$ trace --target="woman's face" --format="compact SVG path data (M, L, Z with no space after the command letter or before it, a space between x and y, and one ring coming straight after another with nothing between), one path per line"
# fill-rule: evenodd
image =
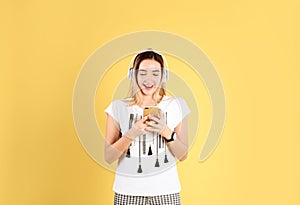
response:
M137 82L143 94L147 96L152 96L156 89L160 87L161 81L161 74L162 76L161 70L161 66L159 62L152 59L145 59L140 63L137 75Z

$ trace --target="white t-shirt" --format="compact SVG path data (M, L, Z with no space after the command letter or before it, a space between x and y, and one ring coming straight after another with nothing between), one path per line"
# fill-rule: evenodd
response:
M130 144L129 151L119 158L113 189L117 193L136 196L151 196L168 194L180 192L181 188L178 176L175 158L169 150L163 139L156 133L150 133L138 137ZM114 100L105 110L105 112L113 117L120 127L123 136L129 129L130 125L133 125L135 120L141 119L144 109L136 105L129 106L126 100ZM181 122L184 117L190 113L190 110L183 98L164 96L160 103L156 106L163 111L165 119L169 128L172 130Z

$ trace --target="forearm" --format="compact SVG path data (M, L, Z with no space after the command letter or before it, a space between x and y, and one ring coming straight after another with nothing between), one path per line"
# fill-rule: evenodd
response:
M167 143L167 145L169 149L175 157L181 161L185 160L187 158L188 150L188 145L184 143L181 139L182 139L182 136L177 136L176 140L172 141Z
M111 163L120 158L120 157L128 148L133 140L138 136L142 135L144 133L141 130L134 127L131 128L131 129L126 132L123 136L113 143L110 143L106 142L105 151L105 160L109 163Z
M123 136L122 137L118 139L115 143L111 144L110 144L106 142L105 148L105 152L104 155L106 161L111 164L112 163L116 160L118 160L126 151L130 145L133 140L127 137Z
M171 139L171 138L173 134L171 133L175 132L176 134L176 139L173 141L167 143L168 147L174 156L181 161L182 161L187 158L188 150L188 135L187 118L184 118L182 122L176 127L175 127L174 131L172 130L166 125L165 126L161 133L161 134L164 138L168 140Z

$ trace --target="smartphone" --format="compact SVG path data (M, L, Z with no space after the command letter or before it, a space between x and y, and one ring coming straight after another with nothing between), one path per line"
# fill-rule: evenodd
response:
M150 114L154 116L159 117L159 108L155 106L148 106L144 107L143 113L143 117L144 117Z

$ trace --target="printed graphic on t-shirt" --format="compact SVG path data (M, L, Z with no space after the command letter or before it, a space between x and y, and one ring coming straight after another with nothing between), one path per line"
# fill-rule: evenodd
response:
M118 166L116 171L119 175L134 176L146 176L159 174L176 165L176 160L175 158L169 149L164 138L157 133L153 132L147 132L146 134L136 137L127 150L119 159ZM123 100L117 100L112 102L110 106L105 111L112 116L120 126L120 130L123 136L133 125L136 121L142 118L144 109L136 105L130 106ZM168 127L173 131L179 123L190 111L182 98L167 97L165 96L161 102L156 106L162 111L164 119Z
M152 174L156 172L161 171L174 164L175 160L171 154L167 146L165 139L156 132L147 133L136 138L131 144L127 150L125 156L121 159L119 164L118 171L124 174L131 174L135 173L144 174ZM134 123L138 120L142 118L142 116L136 113L130 113L128 123L128 129L130 129ZM164 119L167 124L167 117L168 113L166 111L163 115ZM136 164L133 166L129 166L129 164Z

